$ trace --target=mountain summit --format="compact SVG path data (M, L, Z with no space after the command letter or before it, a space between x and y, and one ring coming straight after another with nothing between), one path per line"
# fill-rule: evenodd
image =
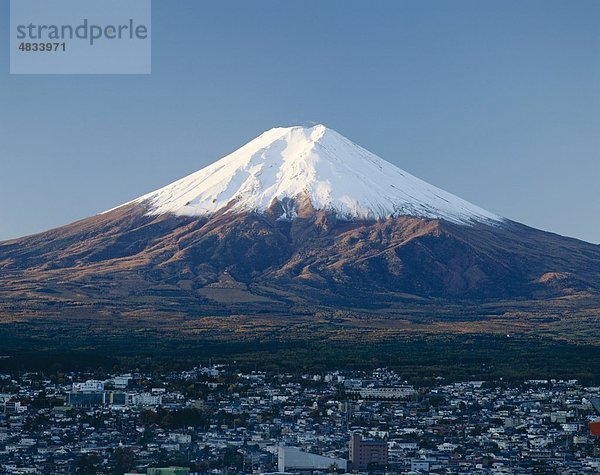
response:
M495 223L503 219L460 198L425 182L384 160L323 125L309 127L272 128L239 149L201 170L158 190L145 195L129 203L142 203L148 206L150 215L171 213L181 216L206 216L224 209L231 211L275 211L280 219L293 219L307 206L317 210L334 211L339 220L371 220L402 216L439 219L461 224L478 222Z

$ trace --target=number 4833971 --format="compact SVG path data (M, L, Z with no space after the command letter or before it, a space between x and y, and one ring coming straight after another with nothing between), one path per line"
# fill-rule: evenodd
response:
M31 51L35 52L36 51L66 51L66 45L64 42L60 43L54 43L50 42L44 43L27 43L23 42L19 44L18 50L26 52Z

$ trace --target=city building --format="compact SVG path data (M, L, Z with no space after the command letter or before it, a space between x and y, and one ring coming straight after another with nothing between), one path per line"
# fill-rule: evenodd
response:
M328 470L333 469L347 471L347 462L345 459L321 456L321 455L304 452L295 447L285 447L278 447L278 466L279 472L309 472L319 470Z
M371 439L363 439L360 434L353 434L349 444L349 457L352 470L364 470L373 467L383 467L387 466L388 450L387 440Z

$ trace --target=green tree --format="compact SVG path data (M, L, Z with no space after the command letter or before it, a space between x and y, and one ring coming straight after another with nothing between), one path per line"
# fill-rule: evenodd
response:
M114 450L112 454L111 460L113 467L112 473L119 475L124 473L129 472L134 468L135 464L135 455L131 449L119 447Z
M96 454L84 454L76 459L75 464L75 474L88 475L96 474L101 468L102 460L100 456Z

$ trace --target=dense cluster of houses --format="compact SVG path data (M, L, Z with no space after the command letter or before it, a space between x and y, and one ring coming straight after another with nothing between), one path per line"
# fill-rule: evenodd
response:
M595 412L590 401L600 396L600 387L584 387L576 381L535 380L516 385L497 382L474 381L448 384L441 378L431 387L416 389L391 370L379 369L369 373L332 371L320 374L242 372L233 367L212 366L162 374L133 372L129 374L31 373L0 375L0 474L157 473L160 467L179 467L180 473L366 472L377 473L547 473L580 474L600 472L600 438L592 435L587 424Z

